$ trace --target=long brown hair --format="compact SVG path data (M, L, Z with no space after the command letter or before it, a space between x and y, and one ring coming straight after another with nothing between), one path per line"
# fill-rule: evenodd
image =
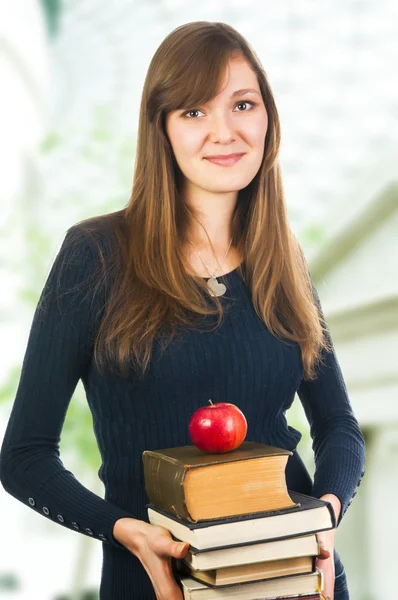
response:
M263 160L258 173L246 188L239 191L232 222L232 244L244 259L238 271L250 288L254 308L269 330L284 341L293 340L300 344L305 379L314 379L315 364L323 348L329 348L324 321L317 303L303 252L288 224L278 153L280 145L280 120L267 76L256 55L242 35L225 23L200 21L177 26L163 41L153 56L145 79L140 110L136 159L132 192L129 202L123 210L85 220L83 224L86 231L99 236L105 232L112 243L103 259L103 281L112 282L103 317L96 335L94 357L100 368L109 360L118 366L122 375L133 362L145 374L155 338L165 331L171 334L163 347L163 351L173 338L176 326L194 326L201 315L219 315L215 328L219 326L224 315L219 298L210 296L203 278L187 274L190 268L182 249L186 239L187 226L192 216L180 194L180 175L165 128L165 116L169 111L201 105L217 95L230 59L239 56L244 57L257 76L268 118Z

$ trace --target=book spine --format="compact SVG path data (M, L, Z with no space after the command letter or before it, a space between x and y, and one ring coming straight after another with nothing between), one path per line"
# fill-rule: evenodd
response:
M170 461L158 454L153 454L148 452L143 454L143 458L145 485L146 492L150 502L156 507L180 518L192 521L191 517L188 512L185 500L184 480L187 470L183 464L175 461Z
M332 528L336 528L337 522L336 517L333 506L332 505L329 501L326 501L327 506L331 517L332 527Z

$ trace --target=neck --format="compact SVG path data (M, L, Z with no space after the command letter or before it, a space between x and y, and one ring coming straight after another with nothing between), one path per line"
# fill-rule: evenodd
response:
M182 194L188 212L189 218L186 241L191 240L200 251L213 248L215 253L223 255L229 246L232 236L232 221L237 199L237 192L216 193L211 191L195 187L186 182Z

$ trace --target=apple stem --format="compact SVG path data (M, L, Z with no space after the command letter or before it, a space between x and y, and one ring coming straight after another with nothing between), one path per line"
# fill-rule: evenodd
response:
M215 406L214 405L211 400L210 398L209 401L209 402L211 406Z

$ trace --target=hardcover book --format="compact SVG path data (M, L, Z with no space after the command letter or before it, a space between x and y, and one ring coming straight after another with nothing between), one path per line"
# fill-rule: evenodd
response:
M249 513L232 517L227 517L216 521L212 520L193 523L187 520L179 518L151 505L147 505L148 520L151 524L166 527L175 539L188 542L194 551L209 549L219 549L240 544L247 544L251 542L263 542L310 534L335 528L336 524L335 514L331 503L297 492L289 491L296 507L252 514Z
M193 523L248 513L258 513L280 509L295 509L297 505L287 490L285 472L287 461L292 451L245 440L237 450L222 454L206 454L193 445L157 450L145 450L142 455L146 491L151 505Z
M299 574L312 573L315 569L315 557L308 556L296 558L266 561L255 563L217 569L211 569L202 571L198 571L190 568L183 560L176 560L176 568L179 573L194 579L213 586L218 586L236 583L267 579Z
M215 588L203 583L196 581L189 577L182 577L180 583L183 594L184 600L225 600L229 599L242 600L257 600L261 598L271 599L275 597L279 600L281 596L291 596L296 597L305 594L315 594L323 589L323 575L322 571L317 569L315 572L302 575L296 575L274 579L235 584Z
M236 566L243 564L257 563L263 561L273 561L310 556L318 556L320 551L320 546L316 534L312 534L279 540L229 546L223 548L207 550L195 550L191 546L182 561L192 568L197 571L212 569L217 569Z

